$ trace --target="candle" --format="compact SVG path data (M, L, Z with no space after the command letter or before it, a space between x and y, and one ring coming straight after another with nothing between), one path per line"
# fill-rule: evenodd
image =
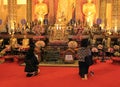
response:
M117 33L117 26L115 26L114 32Z

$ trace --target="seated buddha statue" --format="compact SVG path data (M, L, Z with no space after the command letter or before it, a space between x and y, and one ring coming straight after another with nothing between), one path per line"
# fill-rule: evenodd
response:
M85 24L89 26L90 27L92 27L95 19L96 9L96 7L94 3L92 3L92 0L87 0L87 4L86 2L83 6L83 13L85 17Z
M48 9L47 4L43 3L43 0L38 0L38 2L35 6L35 16L37 17L38 21L40 21L42 25L44 18L44 16L48 13Z
M26 35L24 35L24 39L22 41L22 48L29 48L29 40Z
M18 48L18 45L17 38L14 37L14 34L12 34L9 42L10 47L14 49L14 48Z

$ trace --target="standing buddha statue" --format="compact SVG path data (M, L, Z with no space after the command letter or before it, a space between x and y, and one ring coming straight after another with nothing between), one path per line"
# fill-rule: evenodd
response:
M35 5L35 14L39 22L40 20L41 24L43 24L44 18L44 16L48 13L48 9L47 4L43 3L43 0L38 0L38 4Z
M96 9L96 7L94 3L92 3L92 0L87 0L87 4L86 2L83 6L83 13L85 16L85 24L86 24L90 27L92 27L95 19Z

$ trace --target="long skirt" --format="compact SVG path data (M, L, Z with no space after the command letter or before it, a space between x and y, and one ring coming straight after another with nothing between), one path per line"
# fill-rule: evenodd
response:
M89 66L90 65L88 65L84 62L78 61L79 67L79 76L80 74L81 78L84 78L84 75L87 74L88 74Z

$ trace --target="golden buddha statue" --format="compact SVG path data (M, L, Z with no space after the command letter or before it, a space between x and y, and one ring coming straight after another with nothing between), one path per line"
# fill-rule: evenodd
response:
M16 39L14 36L14 34L12 34L10 40L9 44L13 49L18 47L17 37Z
M57 15L56 20L57 23L68 23L72 18L72 16L75 5L76 0L59 0L58 3Z
M87 4L86 2L83 6L83 13L85 16L85 24L86 24L90 27L92 27L95 19L96 9L96 7L94 3L92 3L92 0L87 0Z
M22 41L22 48L29 48L29 40L26 35L24 35L24 39Z
M47 4L43 3L43 0L38 0L38 4L36 4L35 9L35 14L39 22L40 21L42 25L44 18L44 16L48 13L48 9Z

